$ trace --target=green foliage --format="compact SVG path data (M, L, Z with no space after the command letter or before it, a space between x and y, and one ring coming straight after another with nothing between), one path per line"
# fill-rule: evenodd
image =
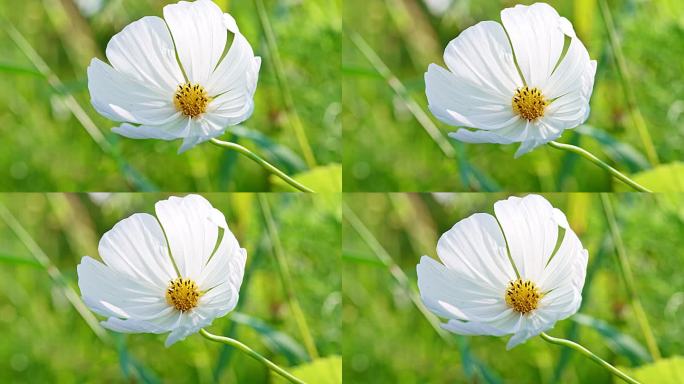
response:
M305 172L295 175L294 179L300 183L310 188L318 193L338 192L342 190L342 167L337 163L324 166L319 166ZM271 175L271 180L274 185L274 189L278 191L294 191L296 190L281 179Z
M117 124L98 115L91 105L87 85L86 70L92 58L105 59L104 51L110 38L128 24L144 16L161 16L163 6L177 1L141 0L102 1L103 6L92 13L81 12L73 0L51 1L2 2L0 6L0 50L4 53L0 63L0 131L5 149L0 152L0 191L120 191L189 190L218 191L235 190L266 191L272 188L269 174L249 160L206 143L178 156L179 141L133 140L119 137L109 131ZM288 173L298 173L308 168L302 161L302 150L293 133L290 122L296 112L319 165L339 162L341 148L339 58L340 54L341 0L295 2L282 0L265 1L267 15L277 40L283 78L292 94L295 111L287 108L275 74L254 2L250 1L220 1L220 6L235 17L243 33L263 61L256 93L254 115L241 126L232 129L220 139L237 141L260 154ZM10 37L11 28L16 29L61 83L53 83ZM85 111L84 117L94 122L90 135L73 112L74 103ZM327 59L311 60L311 51Z
M637 380L643 383L674 384L678 384L684 382L684 357L678 356L673 356L673 357L661 360L657 362L636 368L625 368L625 372ZM614 383L618 383L617 379Z
M292 374L304 381L308 383L329 384L340 384L343 382L342 377L342 366L343 364L341 356L331 356L325 358L317 359L309 363L294 367L291 371ZM278 383L287 383L287 381L273 373L274 381Z
M668 164L663 164L647 171L641 172L634 175L634 180L650 189L657 191L669 192L684 191L684 163L680 162L675 162Z
M271 376L265 367L244 354L195 334L167 349L163 346L165 335L141 334L127 335L106 331L101 339L94 331L101 328L98 323L88 324L69 300L70 290L81 305L77 285L76 266L85 254L99 259L97 248L100 236L117 222L135 212L154 213L154 202L169 196L162 194L0 194L0 328L4 337L0 347L0 382L96 383L109 382L195 382L199 383L226 382L269 383ZM268 194L263 196L270 206L281 241L284 256L293 277L293 287L320 357L339 355L341 350L341 295L340 260L341 216L339 210L339 195ZM257 198L254 194L237 194L204 194L206 198L225 215L230 228L247 252L247 267L236 311L213 322L209 331L238 339L286 369L311 361L303 346L301 334L290 311ZM13 216L28 238L16 237ZM38 248L28 247L34 241Z

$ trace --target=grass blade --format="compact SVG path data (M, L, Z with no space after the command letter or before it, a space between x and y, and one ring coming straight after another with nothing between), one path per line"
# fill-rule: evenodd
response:
M258 194L259 202L266 225L271 243L274 257L275 257L282 284L293 316L296 322L304 342L307 351L312 360L319 357L315 342L294 290L290 273L284 251L280 242L276 225L267 200L264 194Z
M67 299L80 315L98 338L109 345L111 341L108 334L95 317L85 305L76 291L70 285L67 280L56 266L51 261L47 255L15 217L5 206L3 203L0 203L0 216L30 252L38 263L47 271L54 284L58 287Z
M255 3L260 22L265 36L270 60L274 73L282 95L283 101L287 110L290 124L296 138L299 144L307 164L311 169L317 165L315 157L297 110L288 84L285 78L284 66L280 57L276 37L265 7L263 0L256 0Z

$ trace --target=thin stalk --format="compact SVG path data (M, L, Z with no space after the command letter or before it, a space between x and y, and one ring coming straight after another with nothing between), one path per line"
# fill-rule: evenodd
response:
M623 90L627 105L633 124L637 130L651 165L658 165L659 161L655 146L649 132L644 118L640 111L631 83L627 68L626 60L622 51L610 8L605 0L599 0L599 8L609 40L610 45L615 63L617 75Z
M640 382L632 378L596 355L581 345L569 340L552 337L543 332L539 335L542 339L550 343L567 347L579 352L604 368L614 375L631 384L640 384Z
M37 263L46 270L54 285L58 288L71 304L98 338L106 344L110 345L112 340L93 314L86 306L79 295L71 285L56 265L52 261L47 254L38 244L12 213L8 210L4 204L0 202L0 219L2 219L34 257Z
M652 193L652 191L643 186L601 160L597 157L583 148L573 145L560 143L555 141L552 141L547 144L553 148L571 152L580 155L611 174L616 178L631 187L638 191Z
M305 347L309 355L313 359L319 358L314 339L310 330L303 312L296 296L288 264L280 242L276 226L271 210L265 195L259 193L258 198L267 227L268 232L279 273L291 312L302 336Z
M317 165L316 160L299 115L296 110L294 100L288 84L285 79L284 66L280 58L277 41L270 21L264 5L263 0L256 0L255 3L260 22L266 39L267 47L276 79L281 90L283 101L288 112L288 118L304 157L307 164L311 169Z
M389 253L380 243L372 233L363 223L352 209L343 201L343 216L363 241L372 251L379 260L390 273L399 286L408 296L415 306L426 319L437 334L449 345L453 345L454 340L450 337L448 332L442 328L440 320L426 308L417 292L412 287L410 280L397 263L393 259Z
M200 329L200 334L207 339L213 341L221 343L238 349L263 364L282 377L293 383L301 384L305 384L305 382L297 378L263 356L246 345L234 339L216 335L210 333L204 329Z
M235 151L247 157L255 162L271 173L282 179L284 181L295 188L303 192L313 193L314 191L293 179L277 168L250 150L236 143L222 141L217 139L210 139L211 143L221 147Z
M447 139L439 129L432 121L428 115L410 95L405 85L393 73L390 69L368 43L364 40L362 36L351 30L345 30L352 42L374 68L383 78L392 89L396 95L400 98L407 108L446 157L451 158L457 158L458 155Z
M612 204L607 194L601 192L601 200L613 241L619 266L619 270L627 290L633 312L641 330L652 358L656 361L660 359L661 355L654 335L645 312L638 296L638 292L629 262L628 261L625 247L621 237Z

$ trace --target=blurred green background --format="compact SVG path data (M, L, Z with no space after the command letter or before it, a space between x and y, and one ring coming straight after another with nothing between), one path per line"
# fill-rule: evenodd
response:
M438 334L431 325L438 327L439 321L433 314L420 312L415 269L421 255L437 258L435 247L439 236L460 220L476 212L493 213L493 203L509 196L501 194L348 194L344 196L343 245L343 350L345 383L618 383L602 368L578 354L534 338L508 352L505 348L508 337L462 337L450 333ZM600 196L596 194L552 194L544 196L555 206L565 212L571 226L589 252L588 272L583 292L583 303L579 313L557 324L548 334L578 341L609 362L626 368L644 383L680 383L684 375L684 359L664 360L684 353L684 275L680 272L684 259L684 194L627 194ZM659 366L651 366L652 356L619 272L615 244L624 244L626 258L636 280L635 287L663 359ZM608 222L616 223L615 237L611 232ZM679 369L679 379L674 376L674 365ZM604 209L603 199L607 199L609 210Z
M228 191L264 191L286 188L274 184L265 171L250 160L207 143L177 156L181 142L126 139L109 132L117 124L98 115L89 103L86 69L93 57L105 59L104 50L110 38L130 23L148 15L162 16L163 6L177 1L147 0L32 0L28 1L1 1L0 6L0 53L0 132L4 149L0 153L0 190L9 191ZM340 58L341 0L294 1L290 0L260 0L256 1L214 0L223 10L232 14L257 55L263 58L253 115L240 127L231 129L219 139L236 141L258 153L290 175L300 174L315 190L341 190L340 152L341 148ZM270 45L265 30L272 30L276 45ZM313 177L303 175L316 168ZM257 4L263 4L263 12L259 14Z
M103 330L89 310L83 308L77 286L76 266L84 254L98 258L97 245L100 237L118 221L136 212L154 213L154 202L168 197L161 194L0 194L0 328L2 335L0 346L0 383L104 383L211 382L282 383L270 377L265 367L244 354L194 335L166 349L164 345L165 335L142 334L124 335ZM283 367L303 378L335 376L329 383L340 383L341 376L341 311L340 242L341 215L339 195L255 194L205 194L206 199L225 214L230 229L248 252L247 264L237 309L225 317L216 319L208 331L236 338ZM313 344L308 345L290 306L274 251L274 244L279 244L292 278L292 289L301 309ZM313 369L308 364L316 354L325 360L317 360Z
M609 191L621 184L587 160L543 146L515 161L512 157L518 145L463 144L447 138L446 134L457 130L438 121L428 112L423 76L430 63L444 64L442 57L445 46L466 28L484 20L500 20L500 10L519 3L530 4L536 1L486 0L345 0L343 12L343 129L345 144L343 158L345 191ZM684 47L684 2L677 0L578 0L572 1L550 0L549 4L572 22L578 35L598 64L595 87L591 102L592 112L585 127L565 133L558 141L582 146L626 173L638 173L650 170L658 164L672 164L638 176L637 180L658 191L684 191L684 165L675 162L684 159ZM612 23L607 25L603 14L612 16ZM619 69L614 62L617 57L623 64ZM623 68L626 76L621 78L618 70ZM610 37L614 35L616 44L612 47Z

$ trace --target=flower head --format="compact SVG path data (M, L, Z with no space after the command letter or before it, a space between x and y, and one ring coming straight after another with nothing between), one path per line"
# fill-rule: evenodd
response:
M225 217L200 195L190 195L182 198L172 197L155 204L157 217L144 213L137 213L119 222L103 236L99 244L99 252L104 264L88 256L84 256L77 269L79 286L84 302L96 313L108 317L103 326L114 331L128 333L162 333L171 332L166 341L166 347L210 324L214 318L223 316L234 309L237 303L245 266L246 250L241 248L226 224Z
M449 136L464 142L509 144L520 141L517 157L561 136L563 130L573 128L585 122L590 112L589 100L592 93L597 61L590 60L588 52L576 35L570 22L545 3L537 3L530 6L519 5L501 11L502 25L494 21L483 21L465 30L446 47L443 58L449 70L434 64L430 65L425 76L426 92L431 112L440 120L450 125L476 129L472 131L462 128Z
M254 106L253 96L256 88L261 59L254 56L251 46L240 32L234 19L209 0L199 0L192 2L181 1L163 8L164 19L157 17L145 17L130 24L112 38L107 46L106 54L111 66L95 58L88 67L88 84L94 108L105 117L124 124L112 130L123 136L136 139L152 138L166 140L184 139L180 152L222 134L228 126L235 125L245 120L252 114ZM229 31L234 35L232 44L225 54Z
M588 254L569 225L564 214L539 195L529 195L523 198L514 197L494 203L495 216L477 213L457 223L439 239L436 249L442 264L427 256L422 257L417 267L418 285L422 299L427 307L437 315L449 319L443 328L462 335L487 335L500 336L512 334L507 346L509 349L553 327L555 322L569 317L579 309L585 277Z

